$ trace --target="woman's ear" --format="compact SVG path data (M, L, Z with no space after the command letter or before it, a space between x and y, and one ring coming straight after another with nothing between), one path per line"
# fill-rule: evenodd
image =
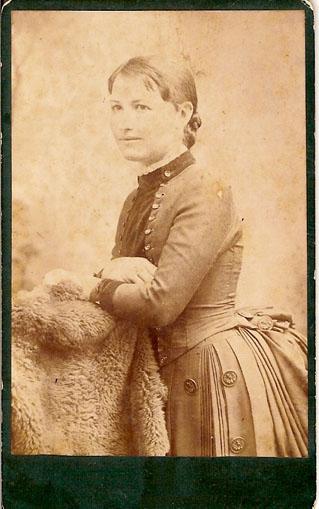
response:
M187 125L191 118L193 114L194 109L192 104L190 101L186 101L179 105L179 109L180 115L184 125Z

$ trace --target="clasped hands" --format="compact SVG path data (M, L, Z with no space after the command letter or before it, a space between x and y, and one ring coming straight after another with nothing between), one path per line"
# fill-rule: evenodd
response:
M144 284L149 284L152 280L157 267L150 262L146 258L140 257L119 257L110 261L103 272L103 279L109 279L126 283ZM95 302L98 300L98 290L99 284L90 292L90 301Z

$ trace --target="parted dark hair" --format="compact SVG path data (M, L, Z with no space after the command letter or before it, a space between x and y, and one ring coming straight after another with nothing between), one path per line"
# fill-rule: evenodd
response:
M191 71L187 65L155 55L153 56L141 56L132 58L118 67L108 79L108 87L109 93L112 93L113 85L116 78L120 75L125 75L129 76L138 75L142 76L147 89L154 90L154 83L158 88L161 96L164 101L172 102L176 106L188 100L193 106L193 113L188 123L184 129L184 137L183 141L187 148L191 148L194 144L196 139L196 133L201 124L201 120L197 110L198 101L194 78Z

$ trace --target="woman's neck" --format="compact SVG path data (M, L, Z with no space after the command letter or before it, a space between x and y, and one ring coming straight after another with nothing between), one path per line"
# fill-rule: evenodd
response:
M183 144L179 144L181 145L176 146L166 153L164 157L154 163L147 165L143 165L140 169L140 174L146 174L151 172L167 164L171 161L175 159L187 150L186 146Z

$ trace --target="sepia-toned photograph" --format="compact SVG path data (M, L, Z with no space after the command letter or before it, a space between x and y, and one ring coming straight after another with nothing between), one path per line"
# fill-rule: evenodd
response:
M308 456L306 99L305 10L117 11L12 10L12 238L11 453L15 455L304 458Z

